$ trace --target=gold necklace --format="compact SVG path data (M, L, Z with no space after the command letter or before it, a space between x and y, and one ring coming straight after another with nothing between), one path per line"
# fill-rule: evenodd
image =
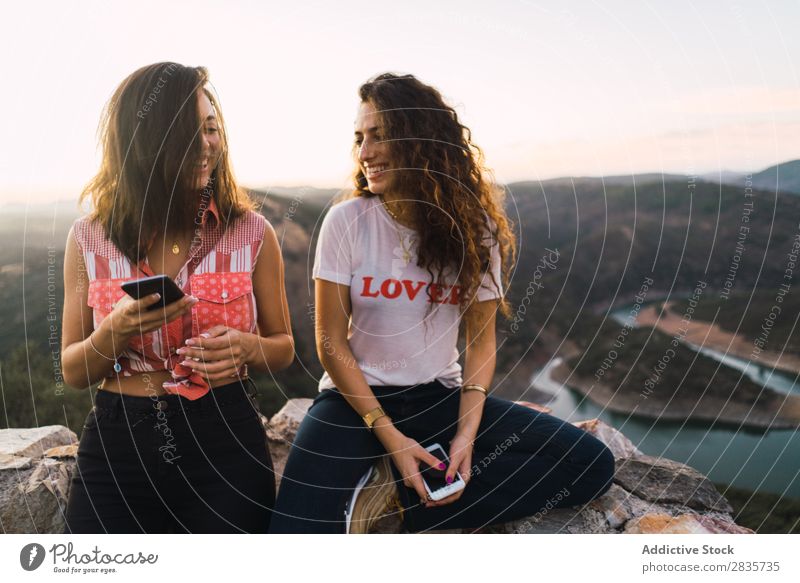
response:
M411 256L410 249L406 248L405 240L396 224L402 224L397 216L388 205L388 204L381 194L380 199L388 213L395 222L395 229L397 233L399 242L403 253L403 258L406 265L410 262Z
M411 256L411 251L407 248L405 243L405 239L402 235L398 229L398 236L400 244L403 254L403 258L406 265L410 262Z
M171 249L174 256L180 254L181 250L181 246L179 245L179 241L181 241L180 237L176 237L173 241ZM189 246L191 242L192 241L189 241Z

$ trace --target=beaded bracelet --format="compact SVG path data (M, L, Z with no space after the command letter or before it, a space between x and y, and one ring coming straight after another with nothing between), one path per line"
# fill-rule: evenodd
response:
M89 338L90 345L96 353L105 358L114 362L114 366L113 368L116 373L119 373L122 369L122 368L117 358L112 358L108 357L103 354L95 347L93 343L92 334L90 333Z

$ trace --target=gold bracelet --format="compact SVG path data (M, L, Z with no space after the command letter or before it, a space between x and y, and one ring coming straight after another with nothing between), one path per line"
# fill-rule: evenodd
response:
M90 333L89 337L88 337L90 345L95 352L104 358L105 358L114 362L113 370L118 373L123 369L119 363L117 358L112 358L108 357L102 353L94 346L92 336L93 333Z
M473 390L478 391L484 394L484 396L488 396L488 392L487 388L481 385L477 384L467 384L462 387L462 393Z
M380 418L387 415L382 407L378 406L361 417L368 428L371 431L375 422Z

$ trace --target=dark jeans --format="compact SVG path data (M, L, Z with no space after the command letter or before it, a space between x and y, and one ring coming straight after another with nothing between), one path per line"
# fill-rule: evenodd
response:
M397 471L393 466L404 511L404 525L411 533L433 529L476 528L533 515L550 503L551 507L580 505L600 496L610 487L614 471L614 456L604 444L589 434L558 418L491 396L486 401L474 448L471 479L460 499L445 506L425 508L414 491L404 486ZM283 475L270 529L273 533L340 533L344 531L344 507L358 480L380 455L387 455L379 440L366 429L361 418L337 390L325 390L315 400L298 431ZM396 387L371 387L381 405L399 430L425 447L438 442L447 450L457 428L459 392L434 382L412 388Z
M95 406L86 419L79 445L77 468L71 485L66 514L65 533L143 533L189 532L200 533L267 532L275 499L275 479L265 433L248 387L254 383L247 379L212 389L202 398L192 401L177 395L167 395L156 398L123 396L105 391L97 391Z

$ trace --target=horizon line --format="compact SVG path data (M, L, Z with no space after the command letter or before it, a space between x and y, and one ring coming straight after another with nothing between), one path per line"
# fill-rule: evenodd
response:
M588 175L564 175L535 179L522 179L505 182L498 181L497 184L503 186L510 186L514 184L531 183L541 183L564 180L582 180L593 179L598 180L628 178L634 178L638 176L652 176L693 177L701 179L713 178L715 174L720 177L724 175L745 176L749 174L756 174L791 163L800 162L800 158L781 161L758 170L739 170L721 169L690 174L686 173L652 171L638 172L630 174ZM249 191L255 191L268 192L272 190L301 190L305 189L323 191L335 191L340 192L349 187L316 186L305 184L292 186L287 185L255 186L241 186ZM49 202L39 202L33 203L23 200L9 201L2 204L1 208L16 206L38 207L59 204L74 203L77 207L77 197L75 198L59 198Z

